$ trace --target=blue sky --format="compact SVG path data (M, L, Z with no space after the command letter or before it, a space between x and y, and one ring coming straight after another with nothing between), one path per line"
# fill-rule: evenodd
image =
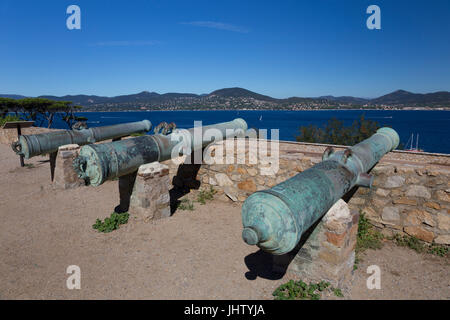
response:
M70 0L40 1L0 0L0 93L12 93L33 96L41 95L90 94L112 96L143 91L208 93L216 89L237 86L279 98L294 96L349 95L364 97L376 97L398 89L424 93L450 89L450 0L421 1L339 0L291 1L253 1L241 0L177 1L163 0L129 1ZM66 26L66 9L71 3L81 7L81 30L68 30ZM381 7L381 30L368 30L366 9L371 3Z

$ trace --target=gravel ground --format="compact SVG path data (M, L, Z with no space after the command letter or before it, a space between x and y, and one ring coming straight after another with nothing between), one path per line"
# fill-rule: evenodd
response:
M25 161L30 167L20 168L18 159L7 145L0 145L0 282L0 299L272 299L271 294L276 287L290 279L290 275L273 274L270 270L270 256L261 252L255 247L247 246L241 239L240 205L227 201L220 196L205 205L195 204L195 211L176 211L172 217L152 223L139 223L130 219L129 223L109 234L101 234L91 228L97 218L109 216L119 199L117 181L108 182L98 187L86 187L70 190L54 190L50 182L49 163L42 156ZM448 259L419 254L407 248L400 248L388 243L381 250L367 251L355 274L351 296L345 298L362 299L450 299ZM381 267L381 290L368 290L366 286L367 266L375 264ZM66 289L66 268L70 265L78 265L81 270L81 290Z

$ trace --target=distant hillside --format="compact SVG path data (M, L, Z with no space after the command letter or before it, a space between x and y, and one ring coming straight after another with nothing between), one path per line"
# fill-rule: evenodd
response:
M242 88L236 87L232 88L226 88L214 91L209 94L209 96L217 96L229 98L252 98L257 100L268 101L276 101L277 99L264 95L259 94Z
M129 103L153 103L165 101L165 100L183 97L199 97L195 94L185 93L172 93L160 94L153 92L144 91L136 94L123 95L112 97L108 97L92 95L67 95L59 97L57 96L39 96L39 98L46 98L59 101L71 101L75 104L86 106L97 104L101 104L108 103L112 104Z
M4 98L17 99L22 99L27 97L25 96L13 94L0 94L0 97Z
M365 104L369 102L371 100L369 99L361 98L349 96L341 96L337 97L329 95L330 96L322 96L318 98L326 99L330 101L334 101L342 103L362 104Z
M71 101L75 104L78 105L82 105L84 106L95 103L103 103L107 102L110 98L93 95L68 95L57 97L59 96L44 95L37 97L40 98L44 98L59 101Z
M450 92L444 91L432 93L422 94L412 93L407 91L401 90L396 91L372 100L370 101L375 104L431 104L448 103L450 100Z
M74 104L84 106L84 110L108 111L123 110L166 110L199 109L203 110L214 109L277 109L302 110L336 108L421 108L450 108L450 92L445 91L423 94L412 93L404 90L399 90L374 99L370 99L348 96L325 96L308 98L304 97L291 97L283 99L279 99L257 93L243 88L234 87L216 90L208 94L178 93L167 93L161 94L154 92L144 91L140 93L110 97L91 95L74 95L56 96L44 95L39 97L57 100L72 101ZM7 97L17 99L24 98L24 95L0 94L0 97Z

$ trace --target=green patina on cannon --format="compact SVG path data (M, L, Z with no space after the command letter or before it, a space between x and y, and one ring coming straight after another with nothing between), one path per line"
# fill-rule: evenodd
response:
M181 155L183 147L187 141L189 150L184 154L188 154L192 151L200 150L212 142L237 136L241 137L245 136L247 128L247 123L242 119L239 118L232 121L201 127L195 127L187 130L173 129L170 134L160 134L148 135L105 144L88 145L81 148L79 156L74 161L74 167L79 176L85 180L87 184L97 186L107 181L136 171L140 165L157 161L161 162Z
M109 139L115 139L129 135L133 133L148 132L151 128L151 122L147 120L120 124L115 125L76 130L64 130L38 134L34 135L21 135L18 141L13 143L12 146L13 150L18 154L23 156L27 159L38 155L56 152L60 146L71 144L75 144L82 145L101 141Z
M385 127L379 130L369 138L343 151L336 152L330 147L326 149L323 155L323 161L270 189L256 192L249 196L243 204L242 213L243 231L242 236L244 241L250 245L256 245L263 250L278 255L288 253L296 247L303 233L324 215L332 206L339 199L355 186L371 187L373 179L367 172L387 153L397 148L399 141L399 135L393 129Z

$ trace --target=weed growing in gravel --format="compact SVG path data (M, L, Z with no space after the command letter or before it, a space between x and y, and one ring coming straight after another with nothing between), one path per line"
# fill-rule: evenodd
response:
M128 223L129 215L128 213L117 213L113 212L109 218L105 218L103 222L99 219L97 219L95 224L91 227L98 230L99 232L108 233L119 228L119 225Z
M382 239L384 238L382 234L373 227L365 216L365 215L362 211L359 218L358 227L357 238L356 251L362 252L367 249L379 249L383 246Z
M178 205L178 207L177 208L181 210L187 210L192 211L194 210L194 206L193 202L188 199L182 199Z
M354 269L357 269L358 264L361 260L359 254L368 249L380 249L383 245L382 241L384 237L375 227L370 224L369 220L365 217L365 213L361 211L358 224L357 241L355 251L356 256L355 257Z
M428 249L428 253L436 255L442 257L444 257L448 254L449 250L448 246L440 245L436 244L432 244Z
M301 280L297 281L291 280L286 283L279 286L273 293L274 299L277 300L319 300L321 297L323 292L331 292L338 297L343 297L341 290L337 288L331 287L329 282L322 281L318 283L312 283L307 284Z
M214 196L217 192L211 185L210 188L206 190L200 190L196 199L196 200L192 201L188 199L182 199L179 203L177 208L182 210L186 210L193 211L194 209L194 202L198 202L202 205L206 204L207 199L208 200L213 200Z
M214 197L214 195L217 191L212 188L214 187L210 186L209 190L201 190L199 194L198 195L197 200L199 203L203 205L206 204L206 200L212 200Z
M443 257L448 254L448 247L443 245L433 244L429 245L413 236L405 235L402 236L397 234L393 238L394 242L398 245L404 247L408 247L414 250L419 253L427 253L437 255Z

